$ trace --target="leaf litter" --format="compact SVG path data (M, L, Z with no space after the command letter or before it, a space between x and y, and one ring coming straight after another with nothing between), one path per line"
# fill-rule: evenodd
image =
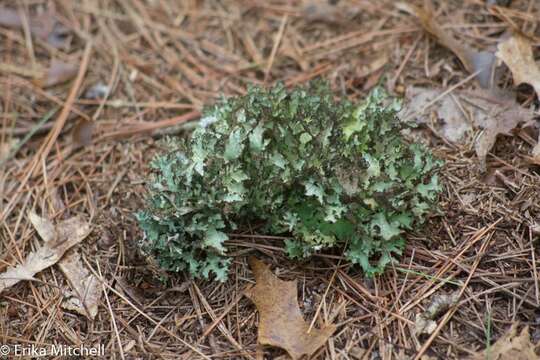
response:
M96 276L88 270L81 260L81 255L74 248L66 252L62 259L58 262L58 266L64 275L69 284L72 289L64 292L64 299L61 304L63 308L87 317L90 319L94 319L98 312L98 306L102 292L102 287ZM52 188L50 198L52 207L57 214L64 211L66 207L58 191L58 188Z
M68 310L78 313L92 319L94 319L98 312L98 305L100 300L102 288L98 280L82 263L79 252L69 251L58 264L59 267L65 276L71 286L73 293L65 293L66 299L62 302L62 306Z
M267 264L260 260L250 257L249 262L255 277L256 285L246 291L246 295L254 302L259 312L258 343L277 347L284 349L290 356L294 360L306 355L310 356L326 342L336 329L336 325L326 325L319 329L312 328L309 332L310 325L303 318L298 302L297 281L282 281L274 275Z
M60 48L66 45L67 38L71 31L59 22L56 17L55 11L51 8L42 13L37 15L29 16L27 20L31 34L37 38L46 42L50 45L56 48ZM14 9L4 7L0 7L0 26L22 30L24 27L24 20L21 16L21 13Z
M480 169L483 173L487 170L486 159L487 155L494 145L498 135L510 135L513 130L520 125L530 126L534 117L534 112L521 106L516 100L513 93L494 86L492 81L495 62L495 54L483 51L479 52L459 42L435 22L435 16L429 6L425 9L406 3L397 3L398 8L417 17L425 31L435 37L440 44L448 48L460 59L466 70L472 74L477 73L476 78L482 89L471 91L445 91L437 89L411 88L407 91L408 106L400 114L403 120L416 116L417 123L430 124L430 118L426 111L436 105L434 110L436 117L444 122L442 129L445 138L453 142L460 142L466 133L476 127L483 128L482 132L476 139L474 147L479 161ZM497 57L505 56L512 57L511 53L521 52L528 56L526 48L523 44L515 45L515 41L502 46L504 55L500 55L501 45ZM532 58L530 53L530 58L524 62L530 65ZM540 155L540 147L537 146L536 152Z
M43 88L47 88L62 84L74 78L77 74L79 69L78 65L73 64L54 59L53 59L47 69L39 65L29 69L25 67L8 64L0 64L0 72L6 72L10 74L15 74L20 76L32 78L35 85Z
M499 44L496 56L502 60L508 67L511 71L514 83L517 86L521 84L528 84L532 86L540 100L540 68L534 59L532 49L533 45L529 39L519 34L515 34L507 40ZM532 150L532 154L535 159L540 159L540 133L537 143Z
M518 324L514 323L508 331L492 345L488 346L484 351L479 352L471 357L469 360L483 360L487 359L496 360L536 360L540 359L538 352L540 349L540 342L535 344L531 341L528 326L523 327L520 333L517 332Z
M34 275L57 263L73 290L73 292L68 292L62 306L67 309L78 313L93 319L97 314L101 290L97 278L84 267L77 252L69 251L73 246L79 243L89 235L91 228L89 224L78 216L62 221L55 226L51 221L31 211L28 215L30 221L39 235L43 239L44 243L39 249L29 254L23 263L9 269L0 275L0 292L22 280L35 280Z
M28 15L25 19L22 12L9 8L0 6L0 26L14 29L23 30L27 21L29 30L33 37L44 41L54 48L60 48L65 47L67 38L71 31L58 21L55 11L52 7L41 13L36 15ZM45 88L57 85L68 81L75 77L78 71L77 65L54 59L46 70L42 67L34 68L30 68L8 64L3 64L2 70L7 72L14 73L24 76L33 78L36 85Z
M65 220L54 226L51 221L39 216L31 211L28 215L31 222L38 233L43 240L44 244L28 255L22 264L10 268L0 275L0 292L16 284L22 280L35 280L34 275L51 266L57 263L70 248L79 243L87 237L91 230L90 225L79 217L75 217Z
M536 63L533 56L532 47L532 43L525 36L518 34L514 34L513 36L498 45L498 49L496 56L502 60L508 67L512 73L514 84L517 85L525 83L531 85L534 89L538 97L540 98L540 68Z
M454 143L459 143L464 139L466 134L476 127L483 128L482 132L475 141L475 150L482 169L486 170L486 156L494 145L498 135L512 135L512 130L521 124L527 126L532 124L534 112L521 106L514 99L513 94L507 92L481 89L470 91L454 91L450 94L444 94L444 90L412 87L407 90L408 103L399 115L403 119L412 119L420 124L431 124L430 114L435 114L436 118L443 121L441 128L443 136Z
M91 121L81 118L73 128L72 133L73 142L76 147L82 147L90 145L92 142L93 135L95 128L95 122Z
M456 335L460 337L464 341L458 343L463 346L468 348L471 346L475 346L478 342L482 342L481 336L479 339L475 337L468 337L467 335L470 330L474 331L475 326L474 320L466 323L457 324L461 326L455 328ZM495 297L498 299L509 299L509 302L517 300L519 303L519 295L523 295L524 300L526 297L527 299L531 298L531 293L526 292L531 289L525 286L529 282L524 282L519 290L518 288L515 293L511 296L499 296L500 292L490 292L486 294L486 299ZM448 357L452 356L449 354L459 353L459 346L455 343L447 343L443 336L443 339L437 343L435 343L433 347L437 350L437 348L441 349L448 350ZM158 335L163 335L163 331L157 330L156 336L152 337L152 341L148 340L148 348L153 349L153 346L158 346L164 344L167 340L171 346L168 348L173 348L177 352L179 348L175 344L171 345L172 339L165 338L164 340L158 338ZM375 338L372 343L375 351L365 351L369 354L365 357L376 356L379 347L389 351L392 344L389 345L384 343L383 339L379 339ZM524 277L527 276L528 278L530 273L526 272L528 268L527 265L527 261L526 257L521 257L515 256L513 260L520 263L517 264L524 264L524 266L516 266L517 271L522 272L520 275ZM388 336L393 338L395 335L397 340L398 339L410 344L412 343L407 340L411 339L407 336L408 334L407 330L402 334L394 331L392 327L388 327ZM105 342L109 341L111 345L111 349L114 349L114 341L111 341L114 335L114 331L105 331L99 332L100 340L101 342L105 341ZM31 323L25 324L28 326L25 334L30 334L25 337L31 336L34 331L39 331L40 327L42 323L38 321L34 321ZM490 214L483 214L482 218L478 217L479 218L472 218L478 222L473 225L475 227L479 227L486 222L492 219ZM348 330L350 331L344 332L342 336L347 339L347 346L351 343L349 342L356 343L357 341L355 336L350 336L352 331ZM214 351L224 353L227 351L231 351L226 346L222 345L222 341L218 341L218 346L215 348L213 348ZM80 326L80 336L84 337L86 336L90 336L90 333L88 333L84 330L86 329L85 322L83 322L79 324ZM132 143L123 143L125 144L112 145L114 146L130 146L129 151L125 151L123 154L129 154L130 156L135 152L131 149ZM242 337L243 343L248 347L250 343L244 339L251 339L250 334L246 335L247 332L242 332ZM268 5L268 8L270 8L270 16L266 16L275 22L274 18L276 15L276 9L271 8L272 5ZM93 26L93 30L95 30L95 35L98 36L102 35L103 33L96 23L95 29ZM249 312L246 316L243 312L240 318L240 324L244 324L243 320L248 319L248 321L250 316ZM174 326L174 322L172 323L169 321L171 317L170 317L163 321L163 326ZM222 299L214 296L216 307L220 307ZM470 2L462 5L464 9L468 7L468 5L477 5L482 2ZM75 11L74 14L77 18L78 21L81 16L86 14L80 11ZM164 302L166 306L170 306L168 298L164 300L160 300L157 304L158 306ZM174 313L174 320L178 315L178 318L184 319L185 318L183 313ZM264 39L257 42L257 45L264 46L268 47L268 43L263 41ZM146 54L149 56L149 61L153 61L152 56L155 56L156 52L150 52ZM507 309L512 309L515 311L519 310L523 310L527 300L526 300L523 307L519 307L517 310L511 307L511 302ZM509 314L506 314L501 318L506 319L514 315L512 311L509 311ZM528 311L521 311L521 315L516 316L524 316L529 319ZM532 16L536 13L532 12L531 10L530 15L522 11L518 15L520 14L524 16ZM411 62L418 66L419 64L418 59L421 59L420 55L419 57L412 60ZM508 254L504 253L505 249L504 248L500 250L503 251L503 256L513 257L513 253ZM75 22L75 27L79 27L79 24L84 24L84 18L78 22L79 23ZM97 173L104 177L109 174L100 173L101 169L96 169ZM72 167L72 162L65 162L67 163L62 165L65 167L66 166ZM118 113L118 115L116 113L112 113L111 118L115 116L120 116L121 118L123 114ZM133 47L140 46L136 41L132 44L128 44ZM286 70L291 72L294 76L296 70L291 69L287 68ZM167 356L164 354L168 351L165 349L163 349L164 353L163 354L160 349L159 355ZM41 190L43 185L35 184L36 188ZM345 350L339 348L336 342L336 350L340 352ZM113 8L110 10L106 7L102 11L111 11L117 10ZM201 30L202 28L201 34L206 30L203 24L201 24ZM150 324L146 324L141 321L141 326L153 326ZM500 265L503 261L498 260L493 264ZM353 327L347 325L342 327L347 330ZM392 14L392 9L389 10L385 8L383 8L384 11L388 10L388 14ZM79 197L74 195L73 202L77 201ZM231 288L224 288L223 294L226 291L231 291ZM467 313L465 309L461 316L466 317ZM491 275L490 269L487 265L485 269ZM211 288L210 293L214 295L215 288ZM422 77L414 80L422 81L426 79ZM122 301L115 302L120 306L124 303ZM132 354L126 354L127 357L133 357L136 355ZM109 146L111 144L107 143L108 144L99 144L102 146ZM514 216L518 216L521 220L521 215L522 214L518 213ZM186 334L191 333L192 329L190 327ZM509 218L509 228L515 222L510 222ZM260 21L262 27L264 24L264 19ZM453 224L450 224L450 228L455 230ZM125 150L124 148L121 147L117 148L121 151ZM12 332L16 332L16 328L14 325ZM117 157L111 157L112 160L116 161ZM426 262L419 262L419 264L426 265ZM504 305L507 305L506 300L502 305L504 310ZM414 291L417 289L413 286L413 295L415 295ZM303 19L298 19L298 23L299 21L300 25ZM85 161L89 161L88 157L84 157ZM123 207L117 206L122 212ZM480 299L480 304L483 304L485 302ZM207 94L213 94L209 89ZM480 289L474 289L474 292L480 291ZM153 310L151 306L148 311L150 312ZM251 16L252 12L248 12L248 16ZM486 278L490 279L493 277L490 275ZM374 310L374 314L381 313ZM127 25L133 25L126 21ZM244 21L238 21L235 23L241 23ZM156 61L156 64L162 65L162 64ZM134 86L140 86L140 84L134 84ZM228 89L224 89L224 93L228 91ZM157 91L151 94L159 94ZM116 154L116 147L114 147L115 151L113 154ZM397 281L402 280L402 278L398 278ZM28 294L21 294L21 296L25 296ZM229 325L232 327L235 324L233 320L233 325ZM177 74L175 73L171 76L176 76ZM364 325L364 322L360 322L360 324ZM511 17L511 19L516 19L515 17ZM139 88L136 87L136 90L139 91ZM11 224L8 224L12 230ZM120 307L119 311L122 311L122 308ZM21 322L22 325L25 325L24 322ZM435 264L434 268L437 269L437 267ZM126 335L125 331L123 331L123 334ZM240 333L241 333L239 330L239 337L241 336ZM141 47L140 49L142 50L145 48ZM278 73L276 70L276 78ZM466 118L470 120L470 116ZM456 229L460 229L459 225ZM234 26L231 26L234 31ZM9 103L9 102L6 98L6 102ZM138 164L134 164L133 169L136 165ZM399 326L394 327L399 329ZM200 36L204 39L206 37ZM197 44L194 40L195 46ZM14 97L15 101L18 99ZM460 102L461 100L459 97L458 99ZM509 240L503 239L507 242ZM361 4L367 3L366 1ZM152 12L149 13L153 16ZM127 352L126 348L123 349ZM97 14L95 18L98 18ZM269 28L270 31L273 28ZM272 44L270 41L270 47ZM20 44L14 44L18 46ZM8 191L6 194L10 194ZM530 199L534 201L534 198ZM428 261L427 264L431 264ZM160 343L161 340L164 343ZM143 354L138 356L144 356ZM500 281L498 280L495 278L496 281ZM363 13L362 16L365 17ZM410 67L407 67L407 71L408 69ZM109 149L108 147L104 149ZM139 149L138 147L134 149ZM90 162L92 159L90 157ZM119 202L121 199L119 197ZM111 258L114 260L116 258ZM502 282L504 285L504 280ZM244 314L246 317L244 319ZM94 335L98 333L93 333ZM255 34L252 35L255 37ZM463 356L463 353L460 354ZM367 17L368 14L365 15ZM528 23L531 25L535 25ZM100 150L102 149L100 146ZM534 215L534 211L532 214ZM107 330L106 328L103 330ZM244 20L245 18L241 19ZM112 254L116 255L115 253ZM355 49L352 50L355 51ZM310 64L311 67L311 61ZM438 258L435 259L438 260ZM522 289L525 288L525 290ZM514 292L514 290L511 291ZM524 315L527 314L527 316ZM530 2L533 3L535 2ZM489 24L484 24L487 25ZM366 25L369 26L371 25ZM160 95L155 95L158 96ZM11 172L11 167L10 170ZM71 206L74 204L70 205ZM115 210L117 209L112 209ZM468 307L463 307L466 308ZM106 309L101 309L104 310ZM366 320L369 321L371 320ZM78 327L77 323L76 324ZM365 346L365 341L364 344Z
M58 60L54 58L51 62L50 66L42 76L35 81L36 85L45 88L50 87L64 83L70 80L76 76L78 72L79 67L76 65Z
M432 334L437 327L437 323L435 322L435 318L440 314L451 307L455 305L459 299L459 292L453 292L455 293L438 295L433 298L431 303L427 309L422 313L417 314L415 320L415 333L419 335L422 334Z
M429 6L424 9L408 3L397 3L396 6L399 9L417 17L425 31L434 37L439 43L452 51L459 59L465 68L470 73L478 72L476 79L483 88L489 88L491 85L491 76L495 62L495 57L491 52L485 51L478 51L458 41L445 30L437 23L431 7ZM430 5L431 3L427 2Z

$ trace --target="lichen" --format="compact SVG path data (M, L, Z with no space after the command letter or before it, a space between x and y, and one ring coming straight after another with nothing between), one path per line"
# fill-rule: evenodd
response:
M423 145L406 142L400 133L406 125L396 119L397 101L389 101L382 89L377 88L363 102L336 101L326 83L317 81L307 87L288 90L279 84L269 90L251 86L246 96L228 98L205 110L199 125L188 138L167 139L168 151L152 161L154 174L148 186L147 207L136 215L145 234L141 247L169 271L187 271L194 276L208 278L212 272L219 281L226 280L229 262L225 243L234 231L247 229L248 224L264 224L257 230L264 234L288 236L285 244L289 257L302 258L332 247L345 246L346 259L361 266L367 275L379 274L404 247L404 232L421 223L436 202L440 188L437 173L440 164Z

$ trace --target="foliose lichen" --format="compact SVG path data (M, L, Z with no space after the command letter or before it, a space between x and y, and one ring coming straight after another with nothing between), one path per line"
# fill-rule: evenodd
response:
M208 278L211 273L220 281L227 279L229 260L225 243L235 231L245 230L249 224L263 225L256 230L261 234L286 235L291 239L285 241L286 250L290 257L305 257L328 248L344 245L347 259L360 266L369 275L380 273L404 247L404 232L423 222L437 200L441 187L436 173L441 164L424 145L406 142L400 132L407 126L396 119L397 102L389 101L382 89L376 88L363 102L336 101L326 82L317 81L304 88L300 87L289 91L281 83L270 89L251 87L246 96L228 98L205 110L199 125L188 138L167 139L168 151L152 161L153 178L149 181L147 207L136 215L145 234L141 247L156 259L163 268L173 271L188 271L192 276Z

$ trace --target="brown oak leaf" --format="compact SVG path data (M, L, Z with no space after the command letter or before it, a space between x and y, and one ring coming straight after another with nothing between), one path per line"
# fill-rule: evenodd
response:
M470 360L496 359L497 360L538 360L540 357L537 352L540 348L540 342L536 344L532 343L530 338L529 331L527 326L524 327L518 335L517 326L515 322L506 334L499 338L495 343L488 347L483 351L477 353L470 358Z
M502 60L508 67L512 73L513 78L515 85L518 85L524 83L530 84L535 90L539 98L540 96L540 68L536 63L533 56L532 45L531 41L519 34L515 34L507 40L499 44L496 56Z
M39 216L33 212L29 212L29 217L31 222L40 236L44 240L44 244L28 255L22 264L8 268L8 270L0 274L0 292L16 284L22 280L34 280L34 275L43 270L55 264L64 256L65 252L80 242L88 236L91 230L90 224L79 217L75 217L62 221L56 226L48 219Z
M326 342L336 329L335 325L326 325L320 329L313 328L308 332L310 326L303 318L297 299L297 281L283 281L276 277L265 263L255 258L250 258L249 262L255 276L256 284L245 293L255 304L259 312L258 343L264 345L270 345L284 349L293 360L298 359L305 355L310 356Z

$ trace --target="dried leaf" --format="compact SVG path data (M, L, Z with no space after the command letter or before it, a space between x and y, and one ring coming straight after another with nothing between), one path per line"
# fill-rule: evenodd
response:
M46 88L60 84L70 80L76 76L78 72L78 67L79 66L57 60L53 60L48 69L45 69L39 65L33 68L18 66L12 64L0 63L0 72L4 72L32 78L35 84L40 87Z
M13 28L18 28L22 29L23 25L22 20L19 14L16 10L3 7L0 7L0 26L8 27Z
M455 142L460 141L466 132L472 130L473 125L484 130L475 143L475 148L482 170L486 169L485 160L487 155L495 143L498 134L511 135L512 130L520 124L527 124L531 122L534 116L533 112L520 106L514 99L513 94L498 90L456 91L441 97L443 91L438 89L428 89L411 87L407 91L408 102L400 114L401 119L414 119L418 123L430 123L427 110L432 110L443 123L442 132L447 139ZM465 113L470 115L470 119L466 118Z
M537 163L540 162L540 132L538 138L537 143L533 148L531 152L531 154L533 157L537 162Z
M302 15L310 23L319 21L334 24L341 24L355 17L359 13L360 9L359 7L352 6L346 2L341 2L331 3L327 0L303 0Z
M50 220L39 216L33 212L29 212L28 214L30 221L39 235L47 245L51 245L54 240L59 242L57 230Z
M500 338L492 345L488 347L483 351L476 354L471 357L470 360L482 360L486 359L501 360L529 360L540 359L540 356L536 353L540 348L540 342L536 344L531 343L528 326L524 327L519 335L517 333L517 325L515 322L508 332Z
M96 277L86 269L81 260L79 252L71 251L64 256L58 264L59 267L65 276L74 292L73 294L63 301L62 306L67 309L76 312L89 318L94 319L98 311L98 306L101 295L101 286Z
M52 210L55 213L62 213L67 210L66 209L61 193L57 187L53 187L53 188L49 190L50 196L49 198Z
M399 3L395 5L400 9L418 18L424 30L437 39L440 44L446 47L454 53L459 58L466 70L470 73L480 72L475 76L482 88L489 88L491 85L492 72L495 61L495 57L492 53L484 51L477 51L462 43L457 40L452 36L437 23L434 14L428 9L423 9L408 3Z
M519 34L515 34L505 41L499 44L496 56L502 60L508 67L512 73L513 79L516 86L523 83L530 84L534 89L539 99L540 97L540 68L536 63L533 56L532 48L532 44L529 39ZM539 140L532 150L531 154L536 161L540 161L540 133Z
M437 324L434 320L437 316L452 306L458 301L459 297L459 291L448 295L444 294L442 295L438 295L433 298L431 303L425 312L416 315L415 322L415 332L417 335L424 334L431 334L436 330Z
M512 73L513 78L515 85L518 85L524 83L530 84L534 89L540 99L540 69L534 60L532 49L532 43L525 37L521 35L515 34L507 40L499 44L496 56L502 60L508 67Z
M77 147L90 145L92 142L92 137L94 129L95 121L89 121L85 119L80 119L74 128L72 134L73 142Z
M475 143L475 150L480 162L482 171L486 171L486 156L492 148L496 141L498 134L509 135L520 124L529 124L532 120L534 116L533 112L520 106L510 94L502 91L496 92L478 91L471 94L474 99L475 105L478 106L488 115L484 124L478 124L485 129Z
M56 20L55 12L49 8L49 10L39 15L28 17L30 31L35 37L47 42L50 45L56 48L59 48L64 46L66 42L66 37L69 32L69 30ZM23 29L23 20L17 10L4 7L0 7L0 26L8 27L18 29Z
M29 216L30 220L38 233L44 241L43 245L35 251L30 253L22 264L10 268L5 272L0 275L0 293L5 289L14 285L22 280L34 280L34 275L39 272L57 263L68 249L80 242L90 233L90 225L77 216L61 222L55 227L50 220L43 218L30 211Z
M424 318L421 314L416 314L415 320L414 329L415 334L419 335L424 334L432 334L435 330L437 327L437 323L433 320Z
M81 260L80 255L75 249L70 249L64 255L57 264L69 283L72 291L67 290L63 293L65 298L62 303L62 307L69 310L94 319L97 314L99 301L101 294L101 287L96 277L86 269ZM55 213L63 212L66 208L57 187L50 190L50 202Z
M303 318L297 301L297 281L283 281L277 278L265 263L254 258L250 258L249 262L256 278L256 285L247 291L246 295L254 302L259 312L260 321L258 331L258 342L263 345L269 345L283 348L293 359L298 359L305 355L310 356L325 343L335 330L335 325L326 325L321 330L313 328L308 334L309 325Z
M51 64L45 75L36 81L37 85L44 88L49 87L63 83L68 81L76 76L78 71L78 66L68 63L67 63L54 59Z
M447 139L453 142L459 142L467 132L472 130L472 124L466 119L457 102L449 95L443 96L437 101L433 103L441 95L443 91L439 89L431 89L416 87L409 87L406 93L407 102L399 116L404 119L410 119L422 124L430 123L429 114L428 110L436 112L437 118L442 121L441 132ZM455 92L452 94L456 95L459 93Z

